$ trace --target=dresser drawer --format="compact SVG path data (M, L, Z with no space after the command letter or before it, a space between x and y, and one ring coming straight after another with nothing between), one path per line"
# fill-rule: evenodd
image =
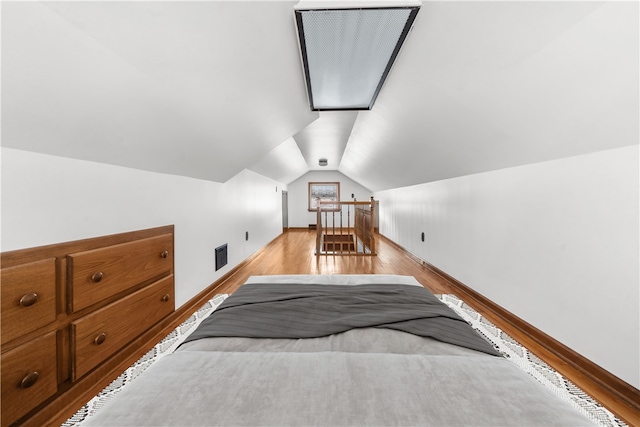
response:
M152 284L71 323L71 342L73 358L72 375L73 382L78 379L119 350L146 330L174 310L174 277L171 275Z
M57 392L57 369L56 332L54 331L48 334L28 342L1 355L1 385L2 399L1 410L2 426L7 425L15 421Z
M160 236L73 254L67 256L69 288L71 307L70 312L77 311L87 307L145 281L158 277L164 273L168 274L173 272L173 234L168 234Z
M5 343L55 321L56 317L56 277L55 258L40 261L1 269L1 323L2 343Z

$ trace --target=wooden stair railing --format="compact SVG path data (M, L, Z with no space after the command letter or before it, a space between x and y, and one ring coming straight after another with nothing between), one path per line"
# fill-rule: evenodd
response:
M372 196L370 201L365 202L351 201L317 201L316 242L316 255L376 255L376 239L374 226L375 222L375 201Z

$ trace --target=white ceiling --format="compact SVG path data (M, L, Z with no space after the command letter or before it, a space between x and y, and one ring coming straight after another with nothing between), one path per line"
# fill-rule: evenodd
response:
M333 111L329 112L320 112L320 117L315 121L293 136L310 170L336 169L340 164L341 160L358 114L358 111L344 111L336 112ZM319 158L325 158L328 162L328 167L323 167L319 166Z
M338 170L372 191L376 191L636 144L639 138L638 2L425 1L372 111L311 113L308 105L293 16L294 1L220 1L2 2L2 146L222 182L246 168L287 184L313 169ZM318 166L320 156L330 160L326 169Z

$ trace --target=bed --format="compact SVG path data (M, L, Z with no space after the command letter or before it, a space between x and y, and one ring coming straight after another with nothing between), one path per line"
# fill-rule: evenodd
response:
M277 425L354 426L358 425L505 426L579 426L594 424L571 406L558 398L502 356L459 317L410 276L384 275L290 275L286 276L253 276L200 324L175 352L159 360L125 388L84 424L94 426L125 425L134 426Z

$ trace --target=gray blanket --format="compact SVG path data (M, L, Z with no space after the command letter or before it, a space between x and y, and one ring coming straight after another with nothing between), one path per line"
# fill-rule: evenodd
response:
M361 285L352 287L336 285L262 283L244 285L230 297L186 339L184 343L204 338L218 337L275 338L310 338L327 336L358 328L372 327L393 329L495 355L500 355L491 345L477 334L464 320L425 289L420 287L392 284Z

